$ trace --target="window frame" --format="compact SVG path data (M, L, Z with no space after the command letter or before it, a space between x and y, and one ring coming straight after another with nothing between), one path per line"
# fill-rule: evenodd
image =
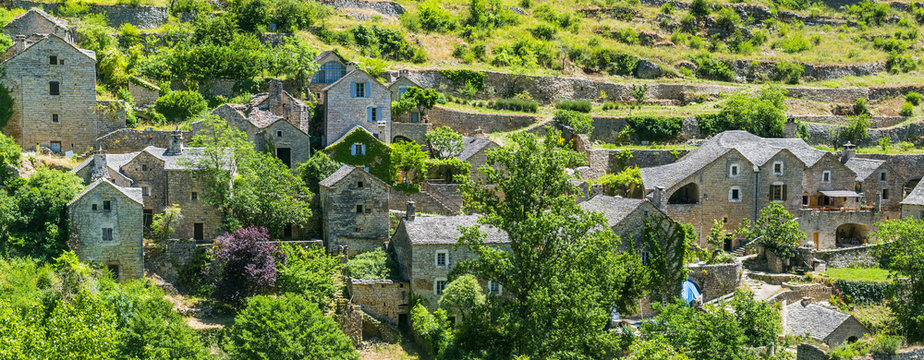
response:
M733 186L729 188L728 199L729 202L738 203L742 202L742 191L740 186ZM732 196L736 193L737 191L737 196Z
M502 295L503 289L501 284L495 281L488 280L487 283L488 294L491 295L498 296ZM497 290L496 291L491 288L496 285L497 286Z
M55 55L50 55L49 58L49 65L59 65L58 57Z
M448 285L447 283L447 279L443 277L439 277L434 279L433 287L434 285L433 291L434 289L434 294L438 296L442 296L446 286ZM439 285L442 283L442 286Z
M822 173L822 183L830 183L831 181L831 171L829 170L824 170Z
M104 199L102 209L103 207L103 211L111 211L111 201L109 200L105 200Z
M109 242L114 241L113 230L113 228L109 228L103 227L101 231L101 237L102 241L106 241Z
M142 191L142 195L145 196L151 196L150 187L148 186L141 186Z
M885 171L881 171L880 174L880 181L884 182L888 181L888 173Z
M434 254L434 265L438 268L448 268L449 266L449 251L447 250L437 250ZM440 255L444 255L443 259L444 263L440 266Z
M781 202L785 201L785 197L784 190L785 183L779 182L775 182L771 184L771 193L770 197L772 202ZM777 189L779 189L779 196L777 199Z
M60 119L59 114L55 113L53 113L52 116L52 122L55 123L59 123L60 121Z
M48 84L49 85L48 94L51 96L59 96L61 92L60 91L60 81L49 81Z
M733 163L729 165L729 167L728 171L729 177L739 177L741 173L741 168L739 163Z
M357 214L361 214L365 212L364 205L365 204L357 204L355 208Z
M779 176L783 175L785 170L784 163L783 161L774 161L772 167L773 165L772 171L773 169L774 174ZM779 166L779 171L776 170L777 166Z
M889 188L883 188L881 194L882 200L890 200Z
M198 192L196 191L191 191L190 194L190 201L198 201Z

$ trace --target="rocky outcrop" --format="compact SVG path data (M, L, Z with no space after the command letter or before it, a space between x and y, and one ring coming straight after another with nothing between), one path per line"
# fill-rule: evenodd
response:
M359 0L324 0L323 3L337 9L367 9L375 11L385 16L396 17L407 11L402 5L392 1Z

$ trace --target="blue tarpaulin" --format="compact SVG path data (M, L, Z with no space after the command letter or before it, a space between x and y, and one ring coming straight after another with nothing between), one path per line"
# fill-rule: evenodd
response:
M683 282L682 287L681 297L687 304L691 304L695 299L701 296L700 292L696 285L692 282L688 280Z

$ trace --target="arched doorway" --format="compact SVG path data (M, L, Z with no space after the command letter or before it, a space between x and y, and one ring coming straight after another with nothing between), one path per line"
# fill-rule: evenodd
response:
M694 183L690 183L682 187L677 190L670 196L668 200L668 204L697 204L699 196L698 185Z
M403 141L408 142L412 142L414 141L404 136L398 135L399 136L394 136L392 140L392 143L397 143Z
M869 228L867 225L855 223L848 223L840 225L836 229L836 245L840 246L842 245L849 246L853 246L865 244L869 233Z

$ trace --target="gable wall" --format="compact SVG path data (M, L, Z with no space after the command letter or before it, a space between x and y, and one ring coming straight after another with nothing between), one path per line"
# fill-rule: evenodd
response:
M357 71L349 74L326 92L326 104L325 130L327 145L343 136L356 125L362 126L372 134L380 134L375 122L367 121L367 108L372 107L378 107L378 121L385 121L387 125L379 136L382 142L391 142L391 92L379 83L362 72ZM355 98L351 96L351 85L355 82L366 82L366 98Z
M72 235L77 241L76 252L80 260L104 268L110 264L118 265L121 273L119 281L143 277L142 234L142 206L108 184L99 184L98 186L70 205L68 209L74 231ZM113 241L102 241L102 228L113 228ZM111 201L111 211L103 211L103 200ZM92 204L97 204L97 211L92 211Z
M348 246L348 254L350 255L373 250L382 246L389 237L389 218L390 214L388 206L389 192L386 186L361 170L354 170L331 188L321 187L321 205L323 213L322 218L324 237L327 242L327 247L330 252L337 252L340 246ZM363 213L356 213L356 205L363 205ZM363 188L358 187L358 181L363 181Z

